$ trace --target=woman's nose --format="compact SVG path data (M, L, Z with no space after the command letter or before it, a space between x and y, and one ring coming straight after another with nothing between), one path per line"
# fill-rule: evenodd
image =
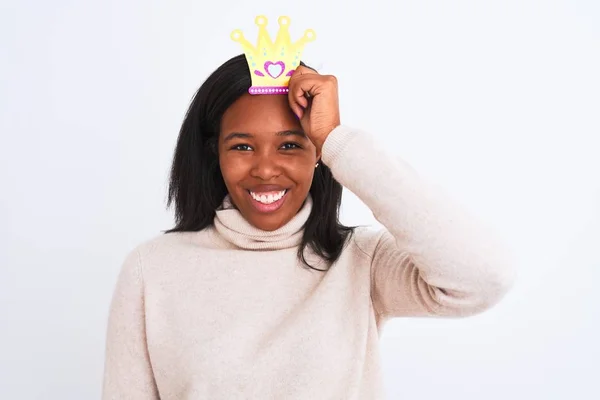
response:
M269 180L278 176L281 174L281 167L279 162L276 158L271 155L261 155L257 156L255 162L251 171L251 175L256 178L263 180Z

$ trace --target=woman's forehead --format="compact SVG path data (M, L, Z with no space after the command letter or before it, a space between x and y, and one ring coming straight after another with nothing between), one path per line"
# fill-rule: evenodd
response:
M300 128L300 124L297 118L293 113L289 106L287 95L255 95L245 94L230 106L224 114L221 123L221 129L224 133L233 131L256 134L263 133L275 133L287 130L296 129Z

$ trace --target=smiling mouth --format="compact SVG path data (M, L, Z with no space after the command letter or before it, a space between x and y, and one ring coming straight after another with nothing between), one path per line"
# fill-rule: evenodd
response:
M258 193L247 190L252 204L256 210L262 213L268 213L273 212L279 209L284 203L286 199L289 192L289 188L284 190Z

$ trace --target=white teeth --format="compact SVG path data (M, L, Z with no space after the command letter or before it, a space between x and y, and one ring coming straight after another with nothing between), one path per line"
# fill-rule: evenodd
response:
M260 202L264 204L270 204L281 199L285 194L287 190L283 190L279 192L274 192L266 194L259 194L254 192L250 192L251 195L253 199Z

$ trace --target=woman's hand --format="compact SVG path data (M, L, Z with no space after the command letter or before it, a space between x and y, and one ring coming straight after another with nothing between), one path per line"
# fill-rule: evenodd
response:
M290 79L288 96L291 108L298 117L305 133L316 147L319 158L323 144L330 132L340 124L340 118L337 79L331 75L321 75L313 70L300 65L295 71Z

